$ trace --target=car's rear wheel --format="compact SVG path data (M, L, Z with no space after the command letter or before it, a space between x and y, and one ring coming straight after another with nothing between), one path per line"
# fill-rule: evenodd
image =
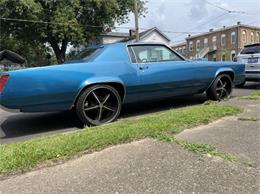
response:
M230 76L226 74L220 74L215 80L211 86L207 91L208 98L212 100L216 100L220 101L224 99L230 98L232 91L233 84L232 80Z
M87 125L91 125L95 126L100 125L111 122L117 119L120 113L122 105L122 101L120 96L116 89L108 85L95 85L83 91L79 97L76 104L76 112L79 118L83 124Z

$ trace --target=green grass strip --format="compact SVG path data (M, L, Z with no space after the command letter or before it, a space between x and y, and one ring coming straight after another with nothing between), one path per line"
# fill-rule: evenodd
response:
M239 117L238 120L245 121L251 121L255 122L260 120L259 118L253 117Z
M215 146L208 144L194 143L190 143L184 140L178 140L173 136L164 134L157 137L159 140L172 143L175 143L179 145L185 149L200 155L208 155L206 156L211 157L215 156L220 157L224 159L232 162L237 160L237 157L231 154L224 152L218 150Z
M246 100L260 100L260 90L257 90L251 93L251 94L247 96L240 97L237 99Z
M260 96L260 90L257 90L255 91L250 95L255 96Z
M50 160L65 159L84 151L89 151L99 150L108 146L118 144L125 143L147 137L160 138L167 135L173 135L185 129L208 123L225 116L237 114L241 112L240 108L228 106L224 106L216 103L211 103L209 104L187 107L179 109L175 109L163 112L143 116L136 118L126 119L106 125L95 127L87 128L70 133L60 134L48 137L39 138L19 143L0 146L0 175L17 171L27 170L28 168L32 168L45 161Z

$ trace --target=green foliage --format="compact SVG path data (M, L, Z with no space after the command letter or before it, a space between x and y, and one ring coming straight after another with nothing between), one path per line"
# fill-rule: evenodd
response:
M32 22L11 21L5 20L1 20L1 31L7 35L11 35L17 39L30 42L30 43L43 44L49 43L55 54L59 63L62 63L65 59L65 54L68 44L70 43L75 46L84 43L84 44L94 39L109 26L113 26L115 22L123 23L128 20L128 15L132 9L134 0L68 0L64 1L58 0L57 1L51 0L0 0L0 13L2 18L13 18L37 21L41 21L36 23ZM140 14L145 13L144 2L145 1L139 0Z
M175 141L173 135L187 128L209 123L211 121L225 116L237 114L241 112L239 108L214 104L195 106L172 110L154 114L146 115L141 117L122 120L114 123L96 127L88 127L82 130L69 133L56 135L8 145L0 145L0 174L13 172L14 171L27 169L35 166L41 162L48 160L59 159L66 159L80 152L90 152L94 150L99 150L110 145L124 143L148 137L154 138L170 142ZM205 145L186 145L181 144L190 150L213 154L216 149Z
M23 57L27 60L27 66L31 67L32 66L42 66L46 65L51 64L51 59L48 59L47 56L52 55L51 49L47 47L43 44L34 44L27 41L20 40L11 36L5 35L2 32L0 39L0 51L7 49L12 51L15 52Z

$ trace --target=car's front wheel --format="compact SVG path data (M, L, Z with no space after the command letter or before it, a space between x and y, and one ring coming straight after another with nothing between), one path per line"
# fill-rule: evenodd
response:
M220 101L224 99L230 98L232 90L233 84L232 80L230 76L226 74L220 74L215 80L211 86L207 91L208 98L212 100L216 100Z
M91 125L95 126L100 125L111 122L117 119L120 113L122 105L122 101L120 96L116 89L108 85L97 85L90 87L83 91L79 97L76 104L76 112L79 118L83 124L87 125Z

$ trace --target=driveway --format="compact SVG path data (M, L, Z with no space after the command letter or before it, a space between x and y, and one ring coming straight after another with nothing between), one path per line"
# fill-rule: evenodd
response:
M47 135L57 133L72 131L81 126L79 122L73 113L69 112L57 113L36 113L32 114L16 113L9 113L5 111L0 109L0 144L12 143L33 138ZM154 103L142 103L125 107L124 107L122 111L121 118L132 117L148 113L160 111L189 105L193 105L200 104L207 100L205 95L196 95L198 96L174 99L170 99ZM233 93L233 97L244 96L249 94L253 91L260 88L260 83L248 83L244 88L238 89L234 89Z

